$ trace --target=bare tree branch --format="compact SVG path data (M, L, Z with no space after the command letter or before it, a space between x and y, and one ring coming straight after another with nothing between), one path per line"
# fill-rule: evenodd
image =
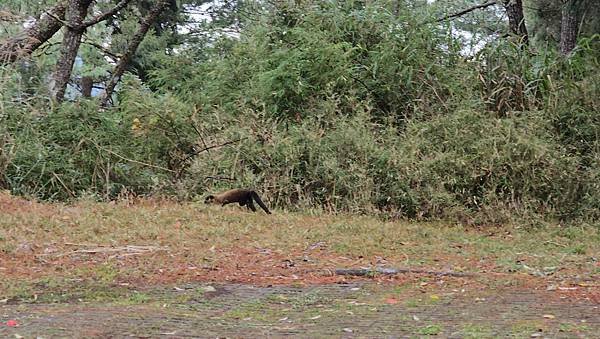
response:
M493 0L495 1L490 1L483 4L477 5L461 11L450 15L448 15L436 20L436 22L440 22L457 17L461 16L476 10L486 8L497 4L497 1Z
M92 46L102 51L105 55L109 56L112 60L117 60L121 57L120 56L113 53L104 47L96 43L91 41L86 40L81 43L86 44Z
M81 28L85 28L89 27L109 18L128 5L128 3L132 1L130 0L121 0L115 7L108 11L104 13L98 15L82 23Z

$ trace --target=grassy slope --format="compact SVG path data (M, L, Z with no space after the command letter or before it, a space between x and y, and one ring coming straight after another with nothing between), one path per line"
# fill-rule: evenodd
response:
M599 278L600 233L597 228L546 226L533 230L525 230L512 227L481 229L458 226L448 226L441 223L385 222L371 217L297 214L276 211L270 216L260 213L249 213L235 206L209 207L200 203L185 203L142 201L134 204L81 202L73 205L39 204L0 194L0 271L6 277L0 284L0 297L27 296L50 287L77 284L81 281L112 286L127 285L149 285L193 281L248 282L262 284L281 284L337 282L344 278L326 274L336 267L355 267L376 264L391 266L479 272L492 285L499 275L509 279L535 279L545 286L556 283L580 283Z

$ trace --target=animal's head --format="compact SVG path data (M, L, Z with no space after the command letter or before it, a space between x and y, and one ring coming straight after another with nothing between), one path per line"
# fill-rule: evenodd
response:
M208 204L214 203L214 197L215 199L214 195L208 195L205 199L205 203Z

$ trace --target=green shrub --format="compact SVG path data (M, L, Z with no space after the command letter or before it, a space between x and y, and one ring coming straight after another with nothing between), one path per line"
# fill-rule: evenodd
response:
M189 142L192 128L189 122L190 116L181 111L186 108L177 105L177 101L167 97L158 97L132 86L121 94L123 109L116 108L101 110L95 100L83 100L76 103L65 103L55 110L43 114L31 110L12 111L6 122L5 149L12 151L9 163L4 165L3 177L8 187L15 193L44 199L61 200L71 199L90 194L109 199L113 198L123 191L141 194L156 192L157 188L168 186L172 178L177 176L185 164L184 160L193 150ZM129 97L135 97L137 101L131 101Z
M524 210L558 216L570 212L571 202L577 195L579 178L573 175L578 172L578 158L569 155L565 149L553 139L549 122L540 113L530 112L508 119L498 119L492 114L463 111L426 122L411 124L407 130L404 151L408 158L412 158L413 164L407 173L413 187L421 193L423 209L422 213L434 216L440 212L429 208L430 201L435 201L441 197L449 211L459 206L462 214L480 211L491 213L499 209Z

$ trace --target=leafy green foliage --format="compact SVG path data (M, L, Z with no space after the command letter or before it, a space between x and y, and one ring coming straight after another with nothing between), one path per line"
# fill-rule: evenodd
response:
M461 83L450 80L457 73L453 69L461 64L461 59L456 57L457 44L447 37L447 31L421 25L424 17L416 17L408 10L396 16L375 6L357 9L350 3L331 2L290 8L284 5L265 16L261 22L244 33L229 51L227 58L216 58L202 65L183 66L184 74L193 73L194 77L173 88L197 104L209 109L216 105L233 114L243 114L246 110L262 111L270 118L296 120L319 115L322 102L332 98L339 101L337 115L352 115L354 100L367 101L373 108L372 114L382 120L391 119L401 123L422 109L435 113L447 110L450 103L461 98L465 91ZM179 83L180 73L173 74L169 68L154 72L154 81L165 84Z
M462 45L448 26L433 24L426 6L395 6L386 1L365 5L358 1L304 2L300 4L279 3L265 4L265 8L243 7L254 12L239 35L215 35L193 44L174 45L175 39L164 32L147 38L136 61L137 77L129 76L122 82L116 106L101 111L94 100L79 100L53 108L47 101L44 80L49 71L45 62L4 68L2 75L0 184L16 193L47 199L70 199L90 194L111 200L123 192L170 195L190 200L208 191L244 186L258 188L270 205L290 209L306 208L380 214L388 217L441 218L481 224L495 224L521 220L598 220L600 199L599 88L597 37L584 38L568 60L557 55L550 49L524 50L505 41L489 43L475 55L465 58ZM87 51L89 63L80 72L97 76L104 71L100 56ZM131 30L135 23L126 20L120 27ZM116 37L114 47L117 52L124 40ZM100 32L91 32L90 37L101 37Z
M552 138L551 126L542 115L533 113L508 119L499 119L487 113L477 113L467 111L410 126L405 141L407 158L413 158L414 166L408 171L410 181L420 195L424 214L429 215L443 215L449 212L453 217L480 212L484 218L489 212L500 217L503 209L510 211L527 210L559 216L570 213L569 202L573 201L579 189L589 183L572 175L578 172L578 158L568 156L566 150Z
M110 199L123 192L131 192L140 194L149 193L176 175L183 165L182 154L189 151L189 144L182 135L189 135L187 116L177 109L177 101L170 97L156 98L148 91L135 87L135 82L125 81L129 89L123 92L121 99L126 110L111 109L100 111L96 101L90 100L64 104L56 110L49 113L43 113L26 109L15 111L5 120L5 138L3 149L10 150L10 157L4 165L3 180L13 192L45 199L63 200L91 194ZM129 96L136 98L139 102L129 101Z

